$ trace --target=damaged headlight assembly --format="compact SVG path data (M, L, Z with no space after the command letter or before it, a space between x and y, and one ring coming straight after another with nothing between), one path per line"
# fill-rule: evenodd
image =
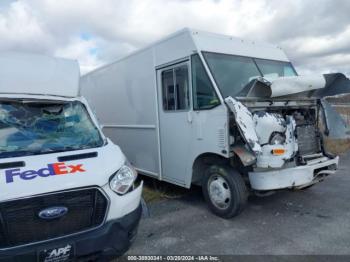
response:
M112 175L109 184L111 189L115 192L120 195L123 195L129 192L130 188L132 188L137 177L137 173L135 169L132 167L130 163L126 162L125 163L116 173Z
M279 132L273 132L270 137L269 142L270 145L280 145L284 144L286 139L285 135Z

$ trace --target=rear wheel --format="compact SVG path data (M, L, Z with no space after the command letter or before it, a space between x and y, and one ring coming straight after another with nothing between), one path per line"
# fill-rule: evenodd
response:
M223 165L214 165L209 167L204 176L202 185L202 189L204 197L211 211L215 214L221 217L226 218L230 218L235 216L239 214L243 209L246 203L248 194L244 181L240 174L235 170L229 166Z

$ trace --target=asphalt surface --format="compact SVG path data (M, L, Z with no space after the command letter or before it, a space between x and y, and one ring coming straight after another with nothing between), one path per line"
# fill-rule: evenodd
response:
M340 167L336 175L330 177L324 181L305 191L283 191L268 197L251 197L245 210L239 216L229 220L222 219L212 214L207 208L199 188L193 188L180 198L176 199L167 199L149 204L150 217L141 220L137 239L127 254L144 255L195 255L209 254L222 255L309 255L350 255L350 176L349 172L350 162L350 154L341 157Z

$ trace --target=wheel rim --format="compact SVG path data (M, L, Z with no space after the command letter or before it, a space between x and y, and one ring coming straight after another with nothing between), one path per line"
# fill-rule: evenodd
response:
M230 206L231 202L231 191L229 187L228 183L222 176L216 175L212 175L209 180L208 183L208 187L209 197L211 201L214 205L216 207L219 209L226 209Z

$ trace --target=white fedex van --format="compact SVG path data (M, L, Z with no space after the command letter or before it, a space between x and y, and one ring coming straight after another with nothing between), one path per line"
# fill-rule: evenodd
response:
M79 80L80 76L78 64L74 61L37 55L16 53L0 53L0 60L0 261L63 261L78 257L87 258L91 256L96 257L100 255L119 255L125 252L134 238L141 215L140 201L142 188L142 182L137 188L134 184L137 174L125 157L120 148L103 135L94 116L84 98L79 96Z

